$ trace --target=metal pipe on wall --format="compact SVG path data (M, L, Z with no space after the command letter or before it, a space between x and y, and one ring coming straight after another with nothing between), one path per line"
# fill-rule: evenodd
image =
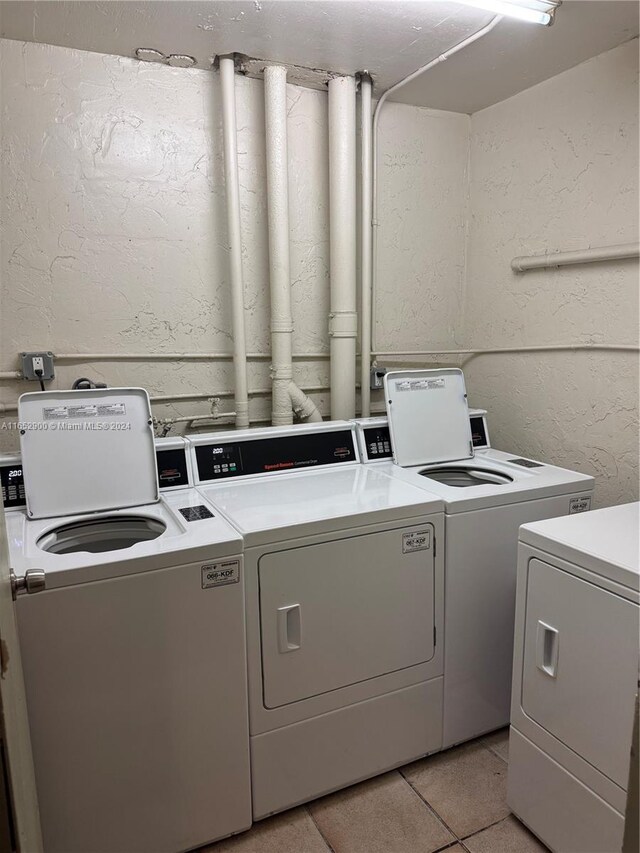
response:
M371 226L372 214L372 80L368 74L363 73L360 78L361 132L361 352L369 354L371 349L371 292L372 230ZM370 389L370 357L361 357L361 411L363 417L368 417L370 413L371 396Z
M242 263L242 248L239 183L237 153L237 132L235 86L235 69L233 56L222 56L220 60L220 74L227 213L227 221L232 299L232 317L234 378L235 392L236 428L246 428L249 424L247 386L248 388L245 326L244 287Z
M328 88L329 139L330 227L330 274L331 302L329 320L330 350L331 418L336 419L355 417L357 315L356 310L356 146L355 142L356 116L356 86L354 77L337 77L330 80Z
M288 163L286 115L286 69L281 66L267 66L264 70L268 236L269 240L269 271L271 304L272 388L272 425L291 425L293 417L288 388L289 383L292 379L292 341L293 323L291 307L289 243Z
M293 411L299 419L311 422L321 421L322 417L316 406L293 381L292 350L293 319L292 315L289 240L288 166L286 69L281 66L267 66L264 71L267 186L267 205L269 244L269 271L271 304L272 378L272 425L287 425L293 422Z
M640 257L640 243L630 243L604 247L591 248L583 250L548 253L541 255L515 257L511 262L511 268L516 272L524 272L528 270L547 268L554 268L562 266L636 258Z

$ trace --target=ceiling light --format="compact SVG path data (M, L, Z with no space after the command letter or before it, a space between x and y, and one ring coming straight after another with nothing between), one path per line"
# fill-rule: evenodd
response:
M562 0L457 0L465 5L471 6L489 11L494 13L528 22L547 26L553 23L555 12Z

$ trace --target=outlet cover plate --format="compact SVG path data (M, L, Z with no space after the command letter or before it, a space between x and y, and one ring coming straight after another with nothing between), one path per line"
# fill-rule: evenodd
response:
M25 352L21 353L23 379L39 381L37 380L48 381L53 379L55 375L54 370L54 357L52 352L48 351L36 351L34 352ZM39 376L35 375L34 359L42 359L43 376Z

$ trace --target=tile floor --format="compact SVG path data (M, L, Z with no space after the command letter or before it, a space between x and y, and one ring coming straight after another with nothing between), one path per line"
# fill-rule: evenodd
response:
M508 728L456 748L418 761L258 823L247 832L202 849L200 853L349 853L434 853L445 850L449 853L542 853L547 849L510 814L506 801L508 746Z

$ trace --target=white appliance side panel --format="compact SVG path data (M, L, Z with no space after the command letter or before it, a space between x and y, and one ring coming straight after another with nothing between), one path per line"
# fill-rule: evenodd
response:
M434 655L434 588L433 525L420 526L364 535L271 553L260 557L259 570L264 701L267 708L275 708L429 661Z
M555 853L616 853L622 849L624 817L513 727L510 732L507 802L512 811L526 825Z
M569 503L566 495L446 516L445 585L445 655L444 748L509 724L510 710L518 543L518 530L522 523L567 514Z
M442 677L362 702L251 738L252 780L254 818L259 819L417 759L440 748L442 729Z
M625 790L627 785L638 666L639 609L637 605L535 558L529 562L521 704L526 714Z
M49 853L174 853L250 827L251 818L243 592L243 581L204 588L200 563L19 597L17 608L45 850Z

